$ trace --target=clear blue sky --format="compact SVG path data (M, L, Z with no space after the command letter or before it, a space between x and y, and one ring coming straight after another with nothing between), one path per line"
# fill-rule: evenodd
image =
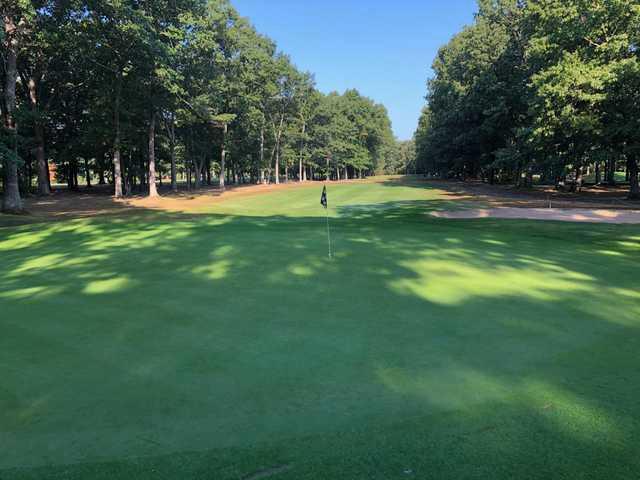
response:
M320 90L326 92L355 88L365 95L386 106L389 111L395 134L400 139L410 139L415 129L426 92L426 80L431 74L430 67L439 47L445 43L465 25L471 23L477 6L474 0L231 0L241 15L249 18L257 30L275 40L280 50L288 54L299 68L314 73Z

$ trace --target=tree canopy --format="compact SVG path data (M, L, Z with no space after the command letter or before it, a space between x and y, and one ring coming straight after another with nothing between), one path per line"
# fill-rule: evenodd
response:
M529 184L535 174L548 181L566 181L569 176L579 188L584 174L593 170L597 180L613 183L616 168L626 165L630 183L630 198L640 198L638 187L638 106L640 78L639 48L640 4L622 0L481 0L475 21L441 48L433 64L434 76L428 82L427 104L416 132L417 160L421 171L435 175L480 178L490 181L512 181L519 184Z
M112 184L116 197L138 192L155 195L156 178L168 178L175 191L180 176L190 188L206 183L236 183L356 177L391 170L396 147L386 109L355 91L324 94L317 90L313 74L300 71L286 54L279 51L272 40L256 31L246 18L241 17L228 0L175 0L169 1L95 0L20 1L5 9L2 41L5 54L2 72L2 105L3 129L0 142L3 170L3 189L7 210L21 210L20 195L33 190L45 195L51 191L51 169L55 168L55 180L77 190L80 183Z

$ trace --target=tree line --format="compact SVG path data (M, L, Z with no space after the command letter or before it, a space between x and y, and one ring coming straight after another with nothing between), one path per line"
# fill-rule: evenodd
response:
M415 136L418 168L422 172L443 177L475 178L490 182L512 182L520 186L532 185L533 179L580 188L587 173L598 183L615 184L615 171L624 168L630 185L629 198L639 199L638 161L640 147L640 2L626 0L480 0L478 12L472 25L466 27L441 48L433 64L434 75L428 82L427 106L423 110Z
M3 128L0 137L4 212L18 212L23 209L21 195L34 191L44 196L51 192L51 166L55 166L55 178L75 190L82 184L111 184L116 198L138 191L157 196L157 184L165 178L175 191L181 177L191 189L207 184L274 182L331 178L347 179L396 168L393 157L399 152L385 107L353 91L325 94L318 91L312 74L300 71L272 40L261 34L225 0L13 0L0 2L4 26L1 35L3 69L1 87Z

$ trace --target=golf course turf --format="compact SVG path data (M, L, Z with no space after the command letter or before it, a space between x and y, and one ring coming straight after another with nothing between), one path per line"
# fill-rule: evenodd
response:
M283 189L260 195L240 196L186 213L150 211L0 228L0 480L53 479L435 479L640 479L640 226L486 219L456 220L432 218L429 211L467 206L423 182L390 180L376 183L349 183L327 186L334 258L328 260L325 212L319 203L321 186Z

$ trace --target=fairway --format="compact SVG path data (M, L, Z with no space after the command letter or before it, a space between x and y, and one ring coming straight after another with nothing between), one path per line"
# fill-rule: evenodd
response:
M193 211L167 213L140 208L133 213L0 228L0 480L53 479L407 479L639 479L640 475L640 226L487 219L455 220L432 217L431 211L469 207L423 182L380 180L328 185L334 259L328 260L325 211L319 204L321 184L224 199Z

